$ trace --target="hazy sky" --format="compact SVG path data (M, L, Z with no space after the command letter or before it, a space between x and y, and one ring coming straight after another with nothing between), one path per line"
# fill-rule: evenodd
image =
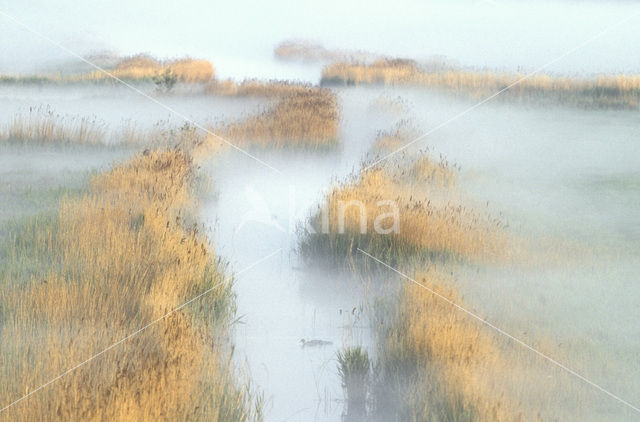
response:
M185 2L169 1L113 0L108 2L67 0L34 0L30 1L0 0L0 11L10 14L29 26L80 53L101 49L109 49L124 54L148 52L161 56L191 55L211 59L222 75L241 77L247 76L278 77L281 68L271 63L273 46L285 38L301 38L319 41L330 47L351 48L421 58L442 54L461 64L483 67L531 70L546 63L626 17L640 13L640 3L620 1L548 1L522 2L501 0L429 1L404 0L383 2L331 0L315 1L208 1L200 0ZM621 72L640 72L640 16L636 16L591 43L583 49L554 64L549 70L568 73ZM66 57L64 53L0 15L0 71L24 70L28 64Z

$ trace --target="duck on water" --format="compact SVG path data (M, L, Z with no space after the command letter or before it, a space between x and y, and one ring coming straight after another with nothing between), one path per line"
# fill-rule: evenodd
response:
M308 341L303 338L304 339L301 339L299 343L300 343L301 347L320 347L327 346L333 344L331 341L319 340L318 339L308 340Z

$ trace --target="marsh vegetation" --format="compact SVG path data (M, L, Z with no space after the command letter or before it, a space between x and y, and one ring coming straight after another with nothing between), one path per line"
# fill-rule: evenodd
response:
M416 158L403 157L383 166L364 164L362 170L332 189L325 200L326 213L312 217L312 225L320 233L303 238L299 249L304 256L313 257L325 255L338 262L358 258L358 249L364 250L392 265L417 256L453 260L479 259L494 256L505 247L505 240L500 230L503 223L487 213L473 210L462 202L453 187L456 169L444 160L433 161L426 152ZM379 135L376 145L382 139L388 139L389 135L383 132Z
M160 60L146 54L139 54L122 58L116 57L107 64L97 69L88 63L97 63L90 56L87 61L85 71L62 71L54 73L45 73L30 75L0 75L0 83L22 83L26 84L41 83L59 83L66 84L96 82L115 82L114 78L132 82L151 82L167 76L176 81L188 83L205 83L210 81L214 76L215 69L209 61L189 58L183 58L171 60Z
M55 389L45 390L3 412L6 420L100 420L221 418L225 420L248 420L259 416L260 404L237 380L225 339L233 313L232 275L213 253L213 247L192 222L195 209L191 192L195 169L189 156L180 150L157 150L144 153L92 178L88 191L63 197L56 212L28 219L9 230L9 240L3 247L2 293L0 298L2 317L2 402L8 404L111 345L123 342L117 349L88 363L83 370L68 374ZM190 308L171 312L189 299L208 290L212 291ZM160 318L164 321L129 340L129 334Z
M638 348L634 322L637 294L626 289L637 272L638 155L634 146L640 79L632 74L572 77L478 70L436 61L396 59L352 49L331 50L315 43L284 42L275 49L277 59L300 59L322 76L316 83L261 79L223 79L208 59L159 59L143 54L92 59L112 75L132 85L148 104L124 96L110 75L81 64L59 71L0 77L7 103L0 132L3 183L0 198L12 203L0 216L0 420L249 420L497 421L626 419L628 413L559 366L538 358L548 355L612 390L625 386L631 400L640 393L632 351ZM478 111L477 119L457 122L439 133L440 123L496 93L509 100ZM587 305L613 315L594 327ZM627 317L626 342L615 342L616 322ZM601 196L608 198L608 206L584 211ZM597 296L608 297L611 307L595 303ZM162 114L177 109L179 121ZM103 112L84 112L98 103ZM574 321L569 330L556 321ZM263 264L254 275L244 271ZM585 152L584 144L601 148Z
M501 91L500 98L520 102L534 102L552 104L565 104L588 108L604 108L637 109L640 104L640 75L606 75L591 79L560 77L538 73L533 75L504 73L459 69L447 69L437 70L425 69L415 61L406 59L383 59L376 60L369 64L346 62L332 63L323 70L322 84L330 85L334 84L353 85L369 84L392 85L402 85L435 89L480 100Z
M360 174L333 188L326 199L330 211L327 220L328 233L307 234L301 241L300 250L307 259L350 264L354 271L375 271L378 266L364 252L410 276L415 283L402 283L395 294L378 303L376 313L378 332L377 360L371 365L366 351L349 348L338 354L339 370L347 393L349 408L361 406L360 413L374 420L406 420L487 421L528 419L504 402L504 391L496 391L482 380L479 374L489 371L501 371L499 351L491 334L481 331L477 324L450 304L462 304L444 275L446 269L461 262L483 262L501 257L509 246L501 221L454 202L459 195L454 188L456 168L445 161L434 161L424 152L416 157L395 159L393 165L364 167ZM387 211L376 206L380 198L394 198L398 206L398 225L403 229L395 231L372 227L382 214L392 220ZM375 146L385 139L402 137L402 131L379 133ZM359 204L341 213L337 211L340 202ZM319 216L311 219L321 225ZM396 283L393 276L388 283Z

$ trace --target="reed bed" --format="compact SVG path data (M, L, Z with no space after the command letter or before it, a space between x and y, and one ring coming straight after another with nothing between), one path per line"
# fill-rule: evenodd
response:
M359 412L367 414L368 420L459 421L508 421L529 420L503 385L493 381L507 379L515 368L509 367L496 339L476 322L427 290L401 280L398 297L379 303L376 325L379 329L377 359L365 365L360 358L358 368L372 367L371 374L360 371L356 390L360 397L366 394L367 409L362 411L366 399L359 399ZM405 157L392 168L373 167L335 188L327 195L328 233L310 234L300 244L304 256L326 256L339 261L348 257L352 263L360 256L357 247L409 274L418 273L412 278L456 303L463 304L450 286L454 283L441 274L452 264L469 260L480 262L501 256L506 246L506 240L500 223L493 220L480 220L480 213L452 203L456 168L444 160L432 161L427 153L416 157ZM375 232L372 221L389 209L378 209L377 202L391 197L399 206L399 231ZM365 204L365 227L358 209L345 212L344 228L340 230L337 207L339 203L355 200ZM339 368L345 373L345 355L340 355ZM314 216L316 227L320 227L322 216ZM435 262L444 269L439 272L433 269ZM344 375L345 384L354 380Z
M189 58L184 58L173 60L161 61L147 55L137 55L122 59L113 70L113 75L121 79L138 80L150 79L169 70L179 81L189 83L203 83L208 82L213 79L215 71L214 67L209 61ZM95 78L107 77L101 72L95 72Z
M19 76L0 75L0 83L75 83L92 82L113 81L112 75L120 79L132 82L141 81L151 81L155 78L167 73L175 77L177 81L188 83L209 83L215 76L215 67L207 60L188 58L182 58L171 60L160 60L145 54L139 54L133 56L125 57L116 61L114 66L102 67L110 74L97 70L80 73L71 73L61 72L46 74Z
M397 303L385 311L379 335L379 360L377 364L376 383L373 388L373 414L377 420L448 421L508 421L533 420L517 409L493 380L505 378L518 369L516 364L509 364L494 337L485 331L473 320L427 290L408 282L400 290ZM462 303L450 286L451 282L434 271L424 271L413 278L455 303Z
M239 97L254 97L279 98L292 95L308 93L310 91L322 92L311 84L295 82L274 80L264 81L254 79L250 79L238 83L232 80L213 80L206 87L205 92L212 95Z
M387 130L379 131L372 147L373 152L377 154L387 154L399 150L406 144L420 135L417 129L413 125L411 121L407 119L403 119L396 123L395 127L391 130Z
M335 84L356 85L367 84L400 85L434 88L467 96L477 99L487 97L508 87L510 87L499 96L523 101L527 100L546 101L587 107L636 108L640 105L640 75L606 75L591 79L560 77L538 74L523 79L525 75L453 69L434 71L421 67L416 61L401 59L379 59L369 64L363 64L348 62L338 62L325 67L322 76L322 84Z
M350 179L333 188L327 196L325 212L312 217L312 224L319 233L307 235L301 242L301 253L308 258L328 257L332 260L360 264L355 269L368 270L371 260L360 255L359 248L406 274L415 274L414 279L456 303L463 304L451 287L453 281L442 275L454 266L471 261L474 265L502 257L508 244L502 223L486 214L458 203L455 185L457 167L443 159L435 160L425 151L416 156L400 156L389 166L365 167ZM526 421L518 402L506 388L512 384L496 382L510 377L514 368L505 366L511 361L504 356L497 339L475 321L426 289L401 280L397 296L376 302L377 312L374 324L378 329L376 359L371 361L364 352L358 353L359 383L350 388L359 395L360 414L365 413L368 420L457 421ZM388 144L390 138L398 142L407 142L406 124L401 123L394 130L378 134L378 141ZM397 205L398 230L391 230L389 209L378 204L389 199ZM346 367L348 354L339 356L339 366L345 385L354 381ZM376 229L375 222L382 215L387 219L386 233ZM363 209L355 206L343 211L341 223L340 203L363 203ZM366 411L362 409L362 395L366 395Z
M124 341L0 414L0 420L23 421L46 420L200 420L245 421L260 418L260 403L241 382L231 364L227 341L230 319L234 310L231 278L225 274L225 265L215 257L213 247L192 221L196 211L192 190L195 167L190 156L180 149L147 151L105 173L93 176L86 194L62 199L57 215L40 217L15 229L0 257L3 261L0 277L0 401L2 408L153 321L158 322ZM159 320L164 315L194 297L205 292L197 301Z
M371 361L366 350L359 346L357 347L348 347L337 353L338 368L338 372L342 380L342 385L346 400L346 420L363 420L366 413L366 406L370 381Z
M43 143L96 145L106 143L107 134L106 124L93 117L86 117L66 116L56 113L49 108L30 108L28 113L22 113L16 114L11 122L4 127L0 128L0 142L23 143Z
M262 83L255 81L250 81L237 85L233 84L226 88L219 85L208 92L236 96L257 96L274 98L275 104L265 107L261 112L248 116L241 120L223 125L213 131L228 139L241 144L280 148L285 147L308 148L314 149L334 147L337 143L339 131L340 113L337 97L331 90L316 87L285 82L272 82Z
M371 54L363 51L333 49L326 49L322 44L301 40L286 40L277 45L274 50L275 57L282 60L301 60L307 62L327 61L348 60L366 60L373 56Z
M410 114L411 109L410 103L404 98L400 96L392 97L382 94L370 103L369 109L374 112L381 112L390 114L402 118Z
M11 122L0 128L0 143L43 145L121 146L154 148L177 145L192 152L195 157L207 156L225 146L218 137L204 132L187 123L179 127L170 126L167 121L160 121L151 127L142 127L129 120L123 122L122 126L112 128L98 118L58 114L48 107L38 107L15 115ZM332 147L337 144L340 114L336 96L331 91L317 88L303 88L294 84L289 88L284 88L274 105L265 107L261 112L238 121L213 127L210 131L228 139L235 144L268 148L282 148L286 147L319 149Z
M338 142L340 118L340 109L337 97L331 90L311 85L282 81L266 81L249 80L238 84L232 81L218 81L213 78L213 71L199 73L195 70L207 67L194 61L180 60L168 63L160 62L148 56L134 56L119 63L112 73L119 78L141 80L161 76L156 82L161 89L170 90L172 85L170 76L174 75L184 82L207 82L204 89L205 94L235 97L261 97L274 101L259 112L236 121L213 127L211 131L235 143L251 146L283 148L287 147L321 149L334 147ZM28 115L23 114L16 116L11 124L0 130L0 141L25 142L56 142L86 144L124 143L149 145L150 141L167 138L167 130L161 132L155 128L146 134L130 122L110 139L105 134L105 126L94 119L81 119L78 124L75 119L58 115L48 110L30 110ZM201 151L220 147L219 137L200 134L200 138L195 140ZM82 76L85 80L107 78L105 74L96 72L93 76ZM160 73L171 68L171 75Z
M332 60L341 57L332 51L327 49L321 44L304 41L288 40L282 42L275 47L274 54L278 59L297 59L307 61Z
M195 143L202 137L193 126L187 123L180 127L172 127L168 121L160 121L149 127L143 127L130 120L124 121L121 127L112 128L94 116L85 116L65 115L55 112L49 107L29 108L29 111L16 114L10 123L0 128L0 142L16 144L94 146L118 146L137 147L141 146L158 148L176 145L186 146Z
M300 243L300 252L306 257L327 256L332 260L347 261L360 255L356 249L360 248L394 265L416 257L425 257L459 261L487 259L500 256L506 241L501 231L502 223L489 215L466 206L456 197L452 189L456 171L455 167L445 161L433 161L426 152L416 159L408 159L404 157L391 167L378 166L363 170L346 181L332 188L326 197L324 209L310 220L318 234L306 235Z
M502 256L507 245L505 235L500 222L469 208L454 204L456 167L443 159L436 161L424 152L416 157L401 157L390 167L374 167L364 170L330 191L327 200L328 217L317 215L312 218L319 233L307 235L300 244L305 257L328 257L334 260L362 264L371 262L368 258L361 262L359 248L406 273L417 274L413 278L456 303L461 303L451 286L453 282L441 274L452 265L469 261L478 263ZM375 325L378 329L378 348L375 361L364 362L366 350L357 356L359 383L351 386L351 394L357 393L359 406L353 406L369 420L458 421L507 421L530 420L523 416L517 400L505 392L506 386L494 381L508 378L514 368L508 367L497 340L476 322L427 290L402 280L396 297L378 303ZM381 215L389 215L388 208L379 208L379 201L390 199L398 205L398 231L377 232L374 221ZM346 367L348 354L338 356L344 384L355 382ZM364 214L357 206L346 210L341 228L339 205L357 200L364 205ZM397 137L404 141L401 124L399 130L381 133L378 138ZM328 233L321 230L322 223L328 227ZM359 265L358 269L369 269L369 265Z

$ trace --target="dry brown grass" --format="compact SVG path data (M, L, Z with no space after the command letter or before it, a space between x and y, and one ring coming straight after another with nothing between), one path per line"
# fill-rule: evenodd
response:
M95 118L68 116L59 115L48 108L31 108L28 113L17 114L10 123L0 129L0 142L37 143L67 143L93 145L105 143L107 130L106 125Z
M330 91L314 89L286 96L272 107L256 115L251 116L240 122L231 123L221 130L230 139L267 145L307 146L316 147L329 146L337 142L339 126L339 117L337 99Z
M380 154L387 154L391 152L396 151L418 136L420 135L417 129L413 125L410 120L404 119L398 122L392 130L387 130L379 131L372 147L373 152Z
M418 84L422 74L416 62L412 60L400 59L379 59L370 64L360 64L345 62L339 62L331 64L323 69L322 78L322 83L338 83L350 85L371 84Z
M214 256L213 247L194 225L187 223L195 205L191 193L194 168L190 157L181 150L162 150L146 152L108 172L95 176L85 196L63 200L56 218L35 221L14 234L5 254L0 293L0 403L4 406L158 318L200 293L212 289L207 295L117 346L2 413L0 419L15 421L53 420L249 420L253 418L251 397L234 376L226 349L227 330L232 309L231 282Z
M474 320L426 290L407 282L401 289L397 301L389 302L381 309L376 370L372 389L373 409L369 416L372 420L457 421L506 421L525 420L516 400L493 380L506 378L511 372L495 338ZM447 270L453 262L450 258L480 262L503 256L507 239L500 223L462 205L456 205L455 167L443 160L435 161L424 153L416 158L403 157L391 167L373 167L331 190L328 196L328 234L309 235L302 243L302 252L309 256L350 257L356 259L360 256L359 248L407 273L436 264ZM420 272L414 279L457 303L462 304L450 286L454 283L435 270L431 269ZM394 200L399 206L399 233L375 233L374 221L380 214L389 212L388 208L378 206L378 200ZM361 234L361 215L357 207L346 209L343 234L339 228L338 207L354 199L365 205L365 233ZM403 137L398 131L380 134L379 138ZM322 224L318 215L315 219L318 232Z
M407 274L418 268L440 266L447 270L453 262L450 258L479 262L501 257L506 247L506 237L499 222L470 208L456 204L455 167L443 160L435 161L424 153L417 157L400 157L389 167L378 166L363 170L353 178L332 189L328 196L328 234L310 234L302 244L302 252L308 256L359 257L358 247ZM454 421L506 421L525 420L515 400L492 381L510 372L494 337L473 320L430 292L407 282L401 289L397 301L389 302L380 309L377 362L372 390L373 408L368 417L373 420ZM452 282L433 269L420 272L414 279L455 302L461 303L451 288ZM379 215L389 213L389 208L378 206L378 200L393 200L399 207L399 232L376 233L374 222ZM356 206L345 211L344 234L340 231L339 205L356 200L365 205L365 233L361 233L361 214ZM406 142L406 125L401 124L396 130L379 134L378 142ZM316 230L321 231L321 216L315 216Z
M199 82L208 82L214 78L214 68L212 64L205 60L186 58L164 61L160 61L150 56L144 55L137 55L122 59L115 67L113 71L114 76L123 79L130 79L135 80L146 79L150 79L165 72L166 70L170 70L172 74L176 76L179 81L192 83ZM99 77L104 73L97 73L95 77Z
M392 97L382 94L371 102L369 108L371 111L388 113L398 117L403 118L409 115L411 108L410 104L407 100L400 96Z
M326 92L329 90L322 90L310 84L287 81L276 81L278 80L264 81L252 79L237 83L232 80L215 80L210 82L204 92L214 95L240 97L254 97L279 98L299 94L304 94L310 91L321 92Z
M17 113L11 122L0 129L0 142L5 142L17 144L32 144L36 145L45 144L72 144L77 147L82 145L93 146L97 145L110 146L141 147L140 146L157 148L178 145L184 148L188 148L200 141L203 137L193 126L187 123L180 127L171 126L168 121L160 121L150 127L143 127L130 120L125 121L120 127L113 128L95 117L64 115L55 112L49 108L30 108L28 113Z
M353 60L365 60L373 56L369 53L360 51L333 49L335 50L327 49L322 44L301 40L286 40L277 45L274 50L274 54L278 59L293 60L301 60L309 62L322 61Z
M506 240L501 230L502 223L488 215L465 205L452 188L455 180L455 168L444 160L433 161L426 152L420 158L409 160L403 158L390 167L377 166L360 172L351 179L333 188L326 197L327 223L322 223L322 214L312 217L313 225L321 234L307 236L301 243L302 253L309 256L323 255L342 260L357 255L357 247L365 250L380 258L393 263L419 256L467 260L491 259L500 257L506 245ZM386 230L392 229L391 207L379 201L390 201L397 205L399 211L397 232L379 233L376 227ZM354 201L364 206L362 210ZM328 225L328 230L323 229L323 224ZM340 209L344 210L342 219Z
M197 69L203 67L193 61L175 61L168 64L160 62L148 56L134 56L119 63L113 73L120 78L141 80L158 75L166 68L171 68L173 73L186 82L207 81L205 92L212 95L239 97L261 97L274 101L260 112L237 121L211 128L213 132L235 143L265 147L331 148L337 144L339 135L340 109L337 97L331 90L307 84L278 81L265 82L254 80L245 81L239 84L229 80L225 81L211 80L213 73L198 73ZM79 128L75 122L67 122L58 115L53 114L41 116L30 112L28 116L20 115L0 133L0 141L7 140L22 142L34 141L38 142L109 143L102 126L99 134L95 129L96 121L82 122ZM166 138L166 131L159 132L155 129L146 133L130 123L113 136L113 143L149 144L151 140ZM221 142L218 137L201 135L197 142L201 151L209 150L209 143L219 149ZM92 78L108 78L96 72ZM182 65L188 70L180 71Z
M302 252L309 256L351 257L355 260L361 257L358 247L405 273L412 273L415 269L441 267L447 271L452 264L470 260L477 263L502 257L508 243L500 222L458 203L455 185L456 167L443 160L435 161L424 153L417 157L401 157L390 167L375 167L363 170L352 179L332 189L328 196L328 234L310 234L302 243ZM397 301L389 302L380 309L377 362L372 391L373 409L369 416L372 420L455 421L505 421L528 420L522 416L518 401L504 391L506 386L492 382L511 373L495 338L474 320L426 290L407 282L401 289ZM454 283L433 269L421 271L414 279L455 302L462 304L450 286ZM377 233L373 223L378 216L389 212L388 208L378 206L378 200L393 200L399 206L399 232ZM345 211L344 233L339 229L339 205L356 200L365 205L365 233L361 233L361 214L356 206ZM407 141L400 128L380 135L379 141L391 138ZM318 215L315 220L318 232L322 224Z
M315 87L310 85L270 81L272 82L246 81L238 85L231 81L213 83L209 87L208 92L212 94L231 96L252 96L263 97L274 100L274 104L266 107L263 111L240 120L216 128L212 131L230 140L241 144L276 147L325 148L333 146L337 143L339 130L340 116L339 104L336 96L331 90Z
M215 67L207 60L188 58L183 58L171 60L159 60L144 53L115 60L114 67L103 67L108 72L115 77L128 81L150 81L155 77L163 74L167 71L176 77L178 81L188 83L209 83L215 76ZM104 72L96 70L83 73L62 73L42 74L23 76L0 75L0 82L11 83L75 83L92 82L113 81L112 77Z
M202 83L207 82L213 79L215 74L215 68L210 61L199 59L183 58L164 63L165 70L168 69L181 81L191 83Z
M144 54L139 54L134 56L126 57L119 61L113 69L109 69L111 74L118 78L128 80L149 80L168 71L177 78L179 82L197 83L209 82L214 76L215 70L209 61L196 59L186 58L162 61ZM95 71L86 76L87 79L108 79L111 77L103 72Z
M334 83L351 85L370 84L401 85L431 87L458 94L462 94L476 98L483 98L493 94L519 81L525 75L476 71L468 71L457 69L430 71L422 68L415 61L400 59L379 59L370 64L360 64L348 62L340 62L329 65L323 71L322 81L326 84ZM541 74L537 74L522 80L501 94L501 97L513 98L521 100L546 100L589 107L635 108L640 104L640 75L611 75L588 79L557 77Z
M399 420L430 421L435 420L458 421L505 421L528 420L512 404L518 400L509 399L501 388L493 383L496 378L507 377L518 364L509 365L492 335L482 330L479 324L441 298L414 284L406 284L401 290L397 305L385 316L387 323L380 334L380 371L376 397L377 413ZM452 283L434 271L426 271L413 278L455 303L462 304L452 288L443 287Z
M275 56L281 59L299 59L307 61L328 60L332 60L337 58L337 56L320 44L307 41L302 41L288 40L282 42L275 47L274 52Z

